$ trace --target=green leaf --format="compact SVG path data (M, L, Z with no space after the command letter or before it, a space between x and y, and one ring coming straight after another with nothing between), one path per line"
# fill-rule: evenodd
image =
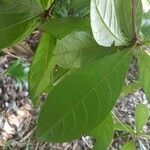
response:
M131 0L111 0L113 1L105 0L106 1L100 0L92 0L91 3L91 24L94 37L97 42L98 43L103 46L107 46L110 47L111 45L120 46L128 45L133 39L132 19L132 5ZM142 18L142 5L140 0L138 0L137 9L137 25L138 31L140 30Z
M33 0L10 0L4 1L6 0L1 0L0 3L0 42L0 49L16 44L16 43L21 41L31 33L40 23L40 18L39 13L40 15L41 11L38 4Z
M9 75L15 78L19 78L20 80L24 80L27 76L24 69L22 62L19 60L15 60L17 61L14 61L12 65L8 68L7 73Z
M79 31L81 32L75 32L68 35L58 42L54 50L54 57L56 64L64 68L79 68L88 63L92 62L105 56L112 53L113 51L113 49L109 49L104 47L101 47L96 43L91 34L88 34L90 33Z
M133 140L129 142L124 145L121 149L122 150L136 150L135 144Z
M129 132L130 133L134 134L134 131L133 130L129 125L117 122L116 124L115 122L115 129L119 131Z
M49 9L49 8L55 0L37 0L38 3L42 6L43 10L45 10Z
M28 80L27 82L28 78L29 64L27 64L21 61L23 60L20 59L18 59L12 62L12 63L9 67L6 72L6 75L8 75L12 77L16 80L15 85L15 86L18 91L19 88L19 92L22 92L23 87L29 88L28 87Z
M143 128L143 127L146 123L148 120L149 115L149 111L146 105L142 104L140 104L136 107L135 118L136 132L139 133L140 133Z
M150 55L148 51L144 51L140 53L138 57L138 62L140 77L140 82L142 86L144 89L144 91L149 100L150 100L150 77L149 79L150 71Z
M36 104L38 100L38 98L43 91L47 88L51 81L50 74L54 66L53 62L52 57L53 50L56 44L56 39L50 35L45 33L42 36L42 37L35 55L30 69L29 76L29 87L30 95L34 104Z
M85 66L80 69L74 71L66 76L51 92L48 96L46 101L41 110L38 120L37 131L37 135L38 139L43 141L60 142L70 141L80 137L82 135L86 135L91 130L100 124L106 117L110 112L114 105L122 89L122 88L130 62L131 56L128 50L124 52L118 52L112 55L105 57L104 58L89 64Z
M95 142L93 150L107 150L112 141L114 134L114 124L113 119L111 115L109 115L103 122L90 133L90 135L95 137L96 139L96 144Z
M143 36L145 44L146 42L150 42L150 11L146 13L143 15L142 29L141 27L141 29Z
M90 21L88 17L80 18L71 18L67 17L69 18L56 18L52 19L48 22L42 25L41 28L46 32L52 35L58 39L62 39L65 36L69 34L74 31L89 31L90 29Z
M126 124L122 123L116 115L112 112L113 118L115 122L115 124L114 125L116 130L128 132L132 135L134 136L135 133L134 132L131 127Z
M139 82L135 82L128 85L125 85L122 90L120 97L120 99L124 97L129 95L130 94L134 94L136 91L141 89L141 84Z

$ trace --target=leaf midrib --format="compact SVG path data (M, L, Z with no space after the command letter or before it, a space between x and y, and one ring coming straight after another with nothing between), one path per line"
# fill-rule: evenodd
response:
M85 98L96 88L98 87L96 86L98 86L108 77L111 72L113 72L124 59L128 54L129 56L130 51L122 58L121 59L108 73L95 85L90 91L89 89L89 91L84 97L80 99L80 101L76 104L74 104L76 105L72 107L65 115L60 118L62 119L60 119L47 131L40 137L38 138L40 139L46 134L49 132L54 128L56 128L54 127L58 125L56 124L59 124L66 116L70 114L70 112L72 112L81 102L82 104L82 100L83 102Z

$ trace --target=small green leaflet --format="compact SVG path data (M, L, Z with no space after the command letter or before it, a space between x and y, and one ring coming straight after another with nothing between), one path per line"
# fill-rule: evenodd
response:
M146 105L142 104L139 104L136 108L135 114L135 118L136 130L137 134L141 133L141 131L148 120L149 115L149 111Z
M122 148L120 149L123 150L136 150L135 144L133 140L131 141L127 142L129 143L124 144Z
M52 19L48 22L44 24L41 27L43 31L44 29L44 32L46 32L52 35L58 39L61 39L67 35L74 31L89 31L90 29L90 22L89 17L85 17L81 18L80 17L76 18L65 17L67 18L56 18Z
M94 37L98 44L104 46L110 47L111 45L120 46L125 46L129 44L132 40L133 39L132 30L132 17L131 19L132 13L132 5L131 0L104 0L106 1L100 0L92 0L91 3L91 24ZM138 0L137 9L137 26L139 32L139 30L141 25L142 17L142 7L141 0Z
M86 65L80 69L75 70L74 72L69 74L55 87L53 89L50 94L49 94L45 103L42 107L41 112L38 119L37 132L37 136L39 140L43 141L60 142L64 142L73 140L78 138L82 135L88 134L92 129L97 127L106 117L109 114L121 92L126 75L130 62L131 56L128 50L124 52L118 52L112 55L103 58L87 65Z
M45 89L50 85L51 81L50 74L52 71L54 67L54 63L52 59L52 56L53 50L56 44L56 39L50 35L45 33L42 36L42 37L35 55L30 69L29 76L29 87L30 95L34 104L36 104L38 100L38 98Z
M134 82L130 84L124 86L120 95L120 99L129 95L130 94L132 94L136 92L136 91L141 89L141 86L139 82Z
M101 58L114 52L114 49L112 48L109 49L104 47L100 47L95 41L90 33L81 31L79 32L74 32L66 36L60 41L59 40L54 50L54 59L56 63L57 64L62 67L65 68L79 68L86 64L94 61Z
M90 135L96 138L96 144L95 142L94 146L93 150L107 150L112 141L114 134L114 124L113 119L111 115L111 114L106 117L106 118L100 125L90 132Z
M142 51L138 56L138 62L139 70L140 78L140 82L143 88L145 93L149 100L150 100L150 55L149 51L145 50L147 51Z
M123 123L122 124L118 122L116 123L115 124L115 130L122 131L134 134L134 132L132 128L128 125Z
M40 13L41 15L41 10L38 4L33 0L9 0L5 1L0 1L0 49L16 44L16 43L21 41L26 37L40 24L41 20Z

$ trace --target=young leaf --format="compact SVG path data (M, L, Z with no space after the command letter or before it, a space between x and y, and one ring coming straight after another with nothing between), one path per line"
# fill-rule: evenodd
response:
M143 127L146 123L148 120L149 115L149 111L146 105L142 104L139 104L136 108L135 117L136 131L138 133L140 133L143 128Z
M46 102L42 107L41 112L38 119L37 132L37 136L41 141L61 142L70 141L80 137L82 135L87 134L91 130L100 124L110 112L116 101L122 89L123 84L130 62L131 56L128 50L124 52L118 52L112 55L103 58L87 65L67 75L51 92L48 96Z
M88 17L83 17L85 18L55 18L46 23L41 26L42 29L46 32L52 35L58 39L62 39L65 36L69 34L74 31L89 31L90 29L90 21Z
M42 36L41 40L36 53L33 60L30 70L29 75L29 87L30 95L34 104L36 104L38 100L38 98L43 91L47 88L50 83L50 72L52 71L53 67L54 63L53 65L52 56L53 50L56 44L56 39L50 35L45 33Z
M132 5L131 0L110 0L112 1L107 0L103 1L104 0L92 0L91 3L91 24L94 37L97 42L98 43L103 46L107 46L110 47L111 45L120 46L128 45L133 39L132 30L133 30L132 25L133 24L132 19ZM137 18L136 22L137 26L136 28L140 28L141 23L142 19L142 5L140 0L138 0L137 7Z
M96 138L96 144L95 142L93 150L107 150L109 145L111 144L114 134L114 124L113 119L111 115L109 115L100 125L90 132L90 135Z
M40 15L41 11L37 3L33 0L9 0L5 1L3 0L1 1L0 2L0 49L10 46L19 42L25 38L27 36L38 26L40 22L40 18L39 13Z
M96 43L91 34L88 34L90 33L79 31L81 32L75 32L68 35L58 42L54 50L54 57L56 64L64 68L78 68L86 64L101 58L113 52L113 49L109 49L104 47L101 47Z
M138 57L138 62L140 77L140 82L141 84L144 89L144 91L149 100L150 100L150 77L149 79L150 73L150 57L149 53L145 51L144 53L144 51L140 53Z
M129 142L124 145L121 149L122 150L136 150L135 144L133 140Z
M146 13L143 15L142 29L141 29L145 43L148 42L150 42L150 11Z

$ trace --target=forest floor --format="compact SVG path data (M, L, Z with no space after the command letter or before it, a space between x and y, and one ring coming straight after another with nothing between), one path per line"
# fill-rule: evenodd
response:
M70 143L57 144L47 143L41 143L36 141L34 137L34 130L36 126L37 115L38 111L34 109L31 101L28 94L27 87L28 86L22 85L21 89L16 79L10 76L6 72L10 65L19 57L23 55L25 56L23 60L25 64L30 64L32 57L33 53L32 49L35 49L38 38L39 35L34 35L29 41L23 42L23 44L13 48L5 50L5 55L0 57L0 150L6 149L13 150L87 150L91 148L93 140L89 137L81 137L81 139L74 141ZM140 103L147 104L150 110L150 104L147 99L145 95L141 89L139 89L133 93L126 96L118 100L116 106L113 110L113 113L118 117L121 122L129 125L133 128L135 127L135 123L134 114L136 106ZM122 144L129 140L131 138L129 134L120 131L116 131L111 145L110 146L110 150L120 150ZM130 68L126 82L127 84L133 81L137 73L135 62L134 61ZM143 150L150 150L150 140L138 139L137 142L137 149L141 150L141 145L143 145ZM150 120L144 128L145 132L150 135ZM22 53L19 52L21 48ZM19 54L16 53L17 49ZM12 51L15 49L16 51Z

